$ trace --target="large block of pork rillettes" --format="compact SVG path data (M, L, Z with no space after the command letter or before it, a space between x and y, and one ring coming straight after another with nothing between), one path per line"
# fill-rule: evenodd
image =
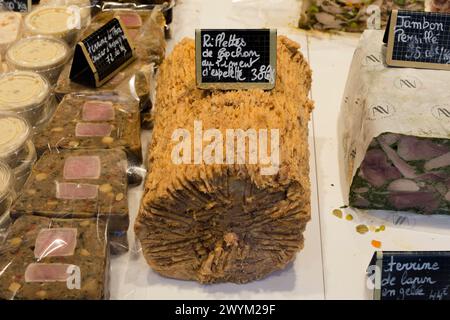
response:
M296 254L304 245L303 233L310 218L310 199L308 125L313 104L308 98L311 82L311 71L296 43L284 37L279 37L277 48L277 73L275 89L268 91L254 89L237 91L201 90L196 87L195 72L195 46L193 40L184 40L176 46L172 54L162 65L159 75L155 124L149 152L148 172L140 212L135 223L135 230L148 264L157 272L168 277L205 283L227 282L244 283L265 277L274 271L282 269L295 258ZM228 138L240 130L250 136L252 131L254 140L248 139L247 147L238 151L238 138ZM256 140L258 149L252 149Z

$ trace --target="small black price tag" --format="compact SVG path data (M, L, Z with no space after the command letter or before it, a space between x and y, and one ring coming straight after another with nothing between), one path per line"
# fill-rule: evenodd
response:
M196 31L196 70L197 86L202 89L220 89L224 90L257 88L266 89L273 89L275 85L276 75L277 34L275 29L202 29Z
M379 300L450 300L450 252L446 251L436 251L422 252L414 251L409 252L399 251L380 251L375 253L367 271L369 279L371 279L374 286L374 299Z
M31 10L32 6L32 0L0 0L0 4L1 4L8 10L18 12L28 12Z
M450 70L450 14L393 10L389 19L384 38L384 42L387 43L386 63L391 66L436 69Z
M92 87L99 87L108 81L118 72L124 68L135 59L135 54L133 45L128 39L126 31L119 18L114 18L103 26L79 42L76 47L70 73L70 79L77 83Z

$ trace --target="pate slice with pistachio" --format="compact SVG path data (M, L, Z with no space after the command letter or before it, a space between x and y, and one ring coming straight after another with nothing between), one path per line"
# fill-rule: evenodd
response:
M40 300L83 299L95 300L108 298L108 266L107 243L105 237L105 223L97 219L55 219L33 216L22 216L13 223L7 231L7 237L0 246L0 299Z

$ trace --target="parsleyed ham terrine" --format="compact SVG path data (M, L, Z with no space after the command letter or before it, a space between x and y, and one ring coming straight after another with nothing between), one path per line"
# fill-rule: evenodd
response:
M373 140L352 183L350 194L350 205L354 207L370 209L407 210L425 214L450 214L450 140L417 137L391 133L386 133Z
M341 138L344 193L350 206L365 209L401 211L423 214L450 214L450 128L449 124L450 74L445 71L410 68L389 68L384 62L383 30L365 30L354 54L342 102L338 126Z

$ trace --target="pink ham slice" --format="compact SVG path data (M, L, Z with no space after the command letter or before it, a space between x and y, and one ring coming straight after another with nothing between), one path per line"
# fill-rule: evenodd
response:
M401 178L401 175L397 168L393 166L388 162L385 154L382 150L378 149L372 149L367 152L363 162L361 165L361 173L362 177L366 179L371 185L378 187L382 186L389 181L392 180Z
M67 264L61 264L57 263L51 264L46 264L32 263L27 266L25 273L25 282L63 282L67 280L69 276L68 269L73 265Z
M404 160L409 161L424 160L428 160L442 155L449 151L449 150L446 146L435 143L428 139L420 139L415 137L409 136L402 136L399 142L397 151L399 156Z
M74 252L77 242L77 228L55 228L51 229L41 229L36 239L34 253L35 257L38 261L46 257L63 256L72 256Z
M405 178L413 179L417 177L417 175L414 168L400 158L396 152L389 146L385 143L381 136L380 138L379 136L378 141L381 147L393 164L401 173Z
M120 13L119 16L121 20L127 28L138 28L142 26L142 21L141 16L135 13Z
M430 160L426 162L424 166L425 170L430 171L432 170L450 166L450 152L447 153L440 156Z
M57 183L56 188L56 198L60 199L71 200L96 199L98 195L98 186L96 185L87 184L67 183Z
M401 210L420 209L427 213L431 213L439 207L440 200L438 192L428 191L419 191L417 192L392 192L388 195L388 199L389 203L393 205L397 210Z
M75 130L75 133L77 137L102 137L111 135L112 127L110 124L106 123L77 123Z
M99 179L101 172L101 162L99 156L71 156L66 159L64 164L63 175L64 179L69 179L67 180L76 179Z
M108 102L96 101L88 101L83 105L82 112L82 117L83 121L107 121L114 120L114 110L112 102L106 101Z
M140 30L134 29L129 29L128 32L129 37L133 40L136 39L137 35L138 37L139 31Z

